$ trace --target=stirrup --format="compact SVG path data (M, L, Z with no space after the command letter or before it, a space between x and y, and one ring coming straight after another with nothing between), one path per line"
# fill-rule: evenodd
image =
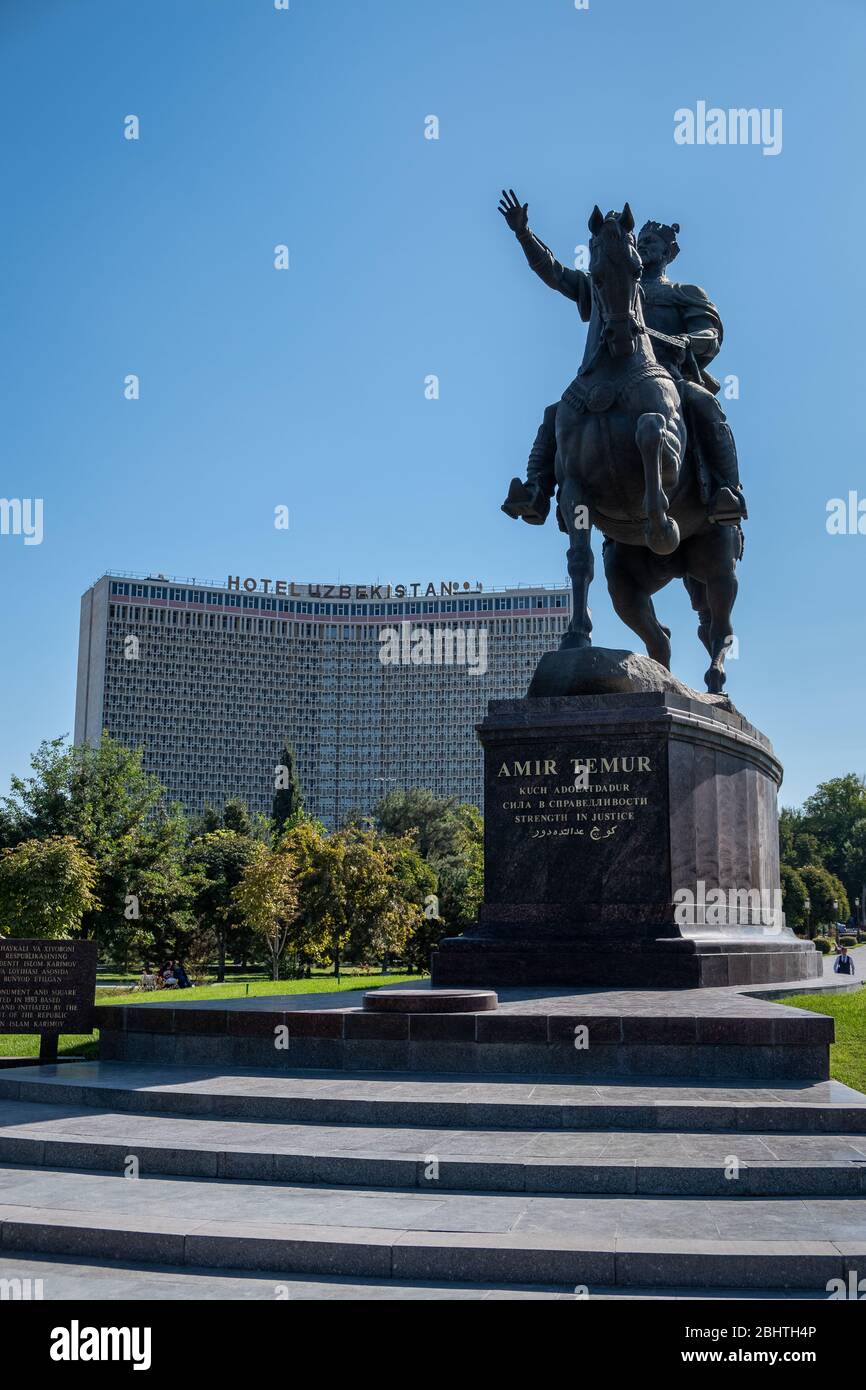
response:
M741 492L734 490L727 486L722 486L712 500L708 509L708 518L712 523L723 524L737 523L748 518L745 500Z

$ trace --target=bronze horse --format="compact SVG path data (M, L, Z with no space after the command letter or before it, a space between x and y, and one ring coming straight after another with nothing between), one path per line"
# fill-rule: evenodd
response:
M609 592L617 614L644 642L649 656L669 668L671 652L670 631L658 622L651 596L675 578L683 578L700 621L698 632L712 659L704 678L710 693L720 693L725 683L724 661L733 639L731 613L737 592L736 564L743 551L740 527L709 521L674 377L657 362L642 311L641 262L633 236L634 219L627 203L621 213L603 216L596 205L589 220L592 309L583 363L556 410L558 505L575 555L586 518L605 535L603 554ZM575 583L575 603L586 603L586 583ZM586 625L585 614L574 613L575 631Z

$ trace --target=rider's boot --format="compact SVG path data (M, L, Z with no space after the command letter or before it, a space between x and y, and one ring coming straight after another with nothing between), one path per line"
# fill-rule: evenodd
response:
M538 525L543 524L549 514L550 502L556 487L555 463L556 457L556 434L555 429L557 404L547 406L531 450L527 466L527 475L525 484L519 479L512 479L507 498L500 509L513 518L521 517L530 524Z
M734 438L725 416L715 398L711 398L713 405L701 412L701 437L710 470L719 483L719 487L711 498L708 507L708 520L719 523L737 523L748 518L747 508L740 482L737 453Z
M539 525L544 523L550 511L550 499L537 484L524 484L518 477L511 480L507 497L501 508L507 515L515 519L520 517L530 524Z

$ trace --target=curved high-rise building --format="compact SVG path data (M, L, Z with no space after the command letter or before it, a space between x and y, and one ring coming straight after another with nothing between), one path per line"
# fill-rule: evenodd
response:
M570 588L544 585L483 590L466 582L396 585L303 584L229 576L225 585L108 572L82 598L75 729L76 742L99 740L102 730L131 747L143 746L145 765L190 812L240 795L252 809L270 813L279 758L285 739L293 745L307 809L333 828L354 811L368 812L386 790L417 785L481 805L482 755L473 730L491 699L523 696L540 654L557 646L570 617Z

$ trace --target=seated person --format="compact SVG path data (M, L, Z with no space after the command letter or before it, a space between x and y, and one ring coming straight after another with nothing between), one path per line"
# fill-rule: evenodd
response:
M192 987L191 983L183 966L180 961L174 961L174 973L177 983L178 988L184 989Z

